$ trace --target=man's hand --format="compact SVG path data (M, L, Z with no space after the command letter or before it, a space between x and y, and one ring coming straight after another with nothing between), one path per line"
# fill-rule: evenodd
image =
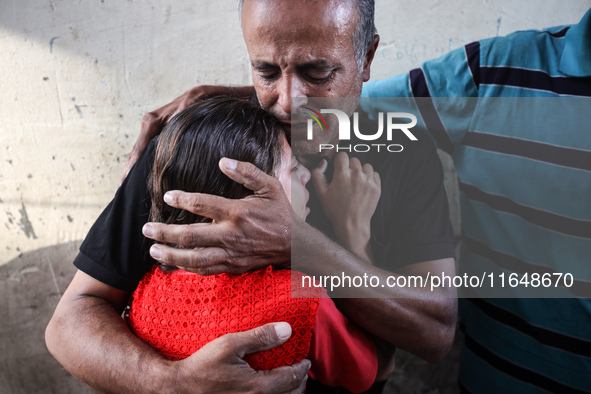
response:
M186 359L179 361L167 360L132 333L121 317L121 313L131 293L108 286L79 270L60 301L46 331L46 344L52 355L73 375L97 392L138 393L197 393L224 392L303 393L310 362L305 360L293 365L266 371L254 371L242 358L246 354L269 349L285 342L291 336L291 327L286 323L273 323L240 333L228 334L211 342Z
M220 168L228 177L252 190L254 194L239 200L228 199L218 196L196 193L187 193L179 191L168 192L164 198L167 204L213 219L212 224L172 225L157 223L147 223L142 230L145 236L160 242L180 245L186 248L175 248L160 244L153 245L149 252L153 258L161 262L204 275L227 273L237 274L265 267L269 265L289 265L291 250L291 206L279 181L261 171L252 164L224 158L220 162Z
M144 115L142 119L140 133L127 159L122 176L121 183L123 181L143 151L151 140L160 133L170 118L179 112L201 100L217 96L225 95L233 97L239 97L250 98L254 93L254 87L203 86L198 86L191 89L168 104Z
M273 323L240 333L228 334L209 343L188 358L176 363L178 367L178 372L174 385L179 392L195 392L196 387L200 393L219 393L233 392L248 393L252 392L273 393L302 393L306 389L307 373L310 367L310 360L304 360L296 364L267 371L254 371L242 358L247 354L265 350L279 345L287 340L291 334L291 327L286 323Z

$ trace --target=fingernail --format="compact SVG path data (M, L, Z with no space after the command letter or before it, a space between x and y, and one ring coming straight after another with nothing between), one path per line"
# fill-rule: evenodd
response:
M153 245L150 249L150 254L155 260L159 260L162 256L162 252L159 246L155 245Z
M142 227L142 232L146 237L150 238L153 238L154 234L154 230L152 226L148 224L147 224Z
M163 199L167 204L171 204L173 199L171 194L167 192L164 196Z
M222 158L223 164L224 167L228 170L232 171L236 169L238 164L236 160L231 159L227 158Z
M276 323L274 326L277 336L281 339L285 339L290 337L291 335L291 327L288 323L282 322L280 323Z

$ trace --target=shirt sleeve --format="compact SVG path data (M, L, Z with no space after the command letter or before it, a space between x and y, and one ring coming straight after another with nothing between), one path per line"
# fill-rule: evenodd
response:
M342 387L354 393L359 393L368 390L374 382L377 374L378 364L376 348L373 339L345 316L337 309L332 299L326 297L326 290L324 296L320 301L309 351L307 358L311 360L312 366L309 372L310 377L326 385L336 387Z
M147 185L148 176L153 166L155 143L153 140L142 154L116 193L114 198L101 214L90 230L82 244L78 255L74 261L74 265L79 269L94 278L108 285L124 291L133 291L142 277L154 262L148 252L151 242L143 236L141 229L148 219L151 206Z
M421 67L404 74L398 75L382 80L368 82L363 86L362 97L374 99L362 99L360 104L369 114L382 111L419 113L417 127L427 130L439 148L449 153L463 140L470 125L472 111L478 92L480 81L480 42L474 42L436 59L425 62ZM384 100L378 98L414 98L414 100Z

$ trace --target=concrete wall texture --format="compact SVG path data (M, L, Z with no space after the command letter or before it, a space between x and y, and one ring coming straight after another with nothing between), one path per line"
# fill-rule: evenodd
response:
M0 0L0 206L0 266L0 291L2 314L0 337L4 350L8 347L8 333L33 325L36 329L27 340L33 341L39 355L44 351L40 332L49 319L12 321L11 308L19 308L34 289L24 284L52 282L44 308L50 313L74 271L56 267L70 264L77 244L112 197L118 186L125 159L137 135L142 115L170 101L191 87L201 84L221 84L244 85L250 83L250 70L238 20L237 0L126 0L98 0L76 1L54 0ZM591 0L422 0L409 2L377 0L376 23L381 39L371 78L378 79L406 71L474 40L525 29L576 23L591 5ZM47 272L47 281L23 280ZM12 384L5 369L0 387ZM49 386L54 380L49 379L43 391L66 392ZM10 360L4 359L1 366L10 368ZM447 177L453 179L453 170L448 167ZM24 392L12 385L13 392Z
M118 185L124 161L138 133L141 116L146 112L165 104L191 87L200 84L248 84L250 80L248 60L238 21L237 0L118 1L98 0L80 2L57 0L1 0L0 5L0 120L0 236L1 265L22 253L55 244L82 239L95 219L112 197ZM514 30L577 22L591 4L590 0L496 1L423 0L410 2L377 0L376 23L382 38L371 78L382 78L408 70L473 40L510 33Z

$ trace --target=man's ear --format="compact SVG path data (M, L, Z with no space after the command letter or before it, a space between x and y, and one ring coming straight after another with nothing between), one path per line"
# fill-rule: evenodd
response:
M374 58L379 42L380 38L378 34L375 34L373 40L366 54L363 69L363 82L367 82L370 78L370 72L371 64Z

